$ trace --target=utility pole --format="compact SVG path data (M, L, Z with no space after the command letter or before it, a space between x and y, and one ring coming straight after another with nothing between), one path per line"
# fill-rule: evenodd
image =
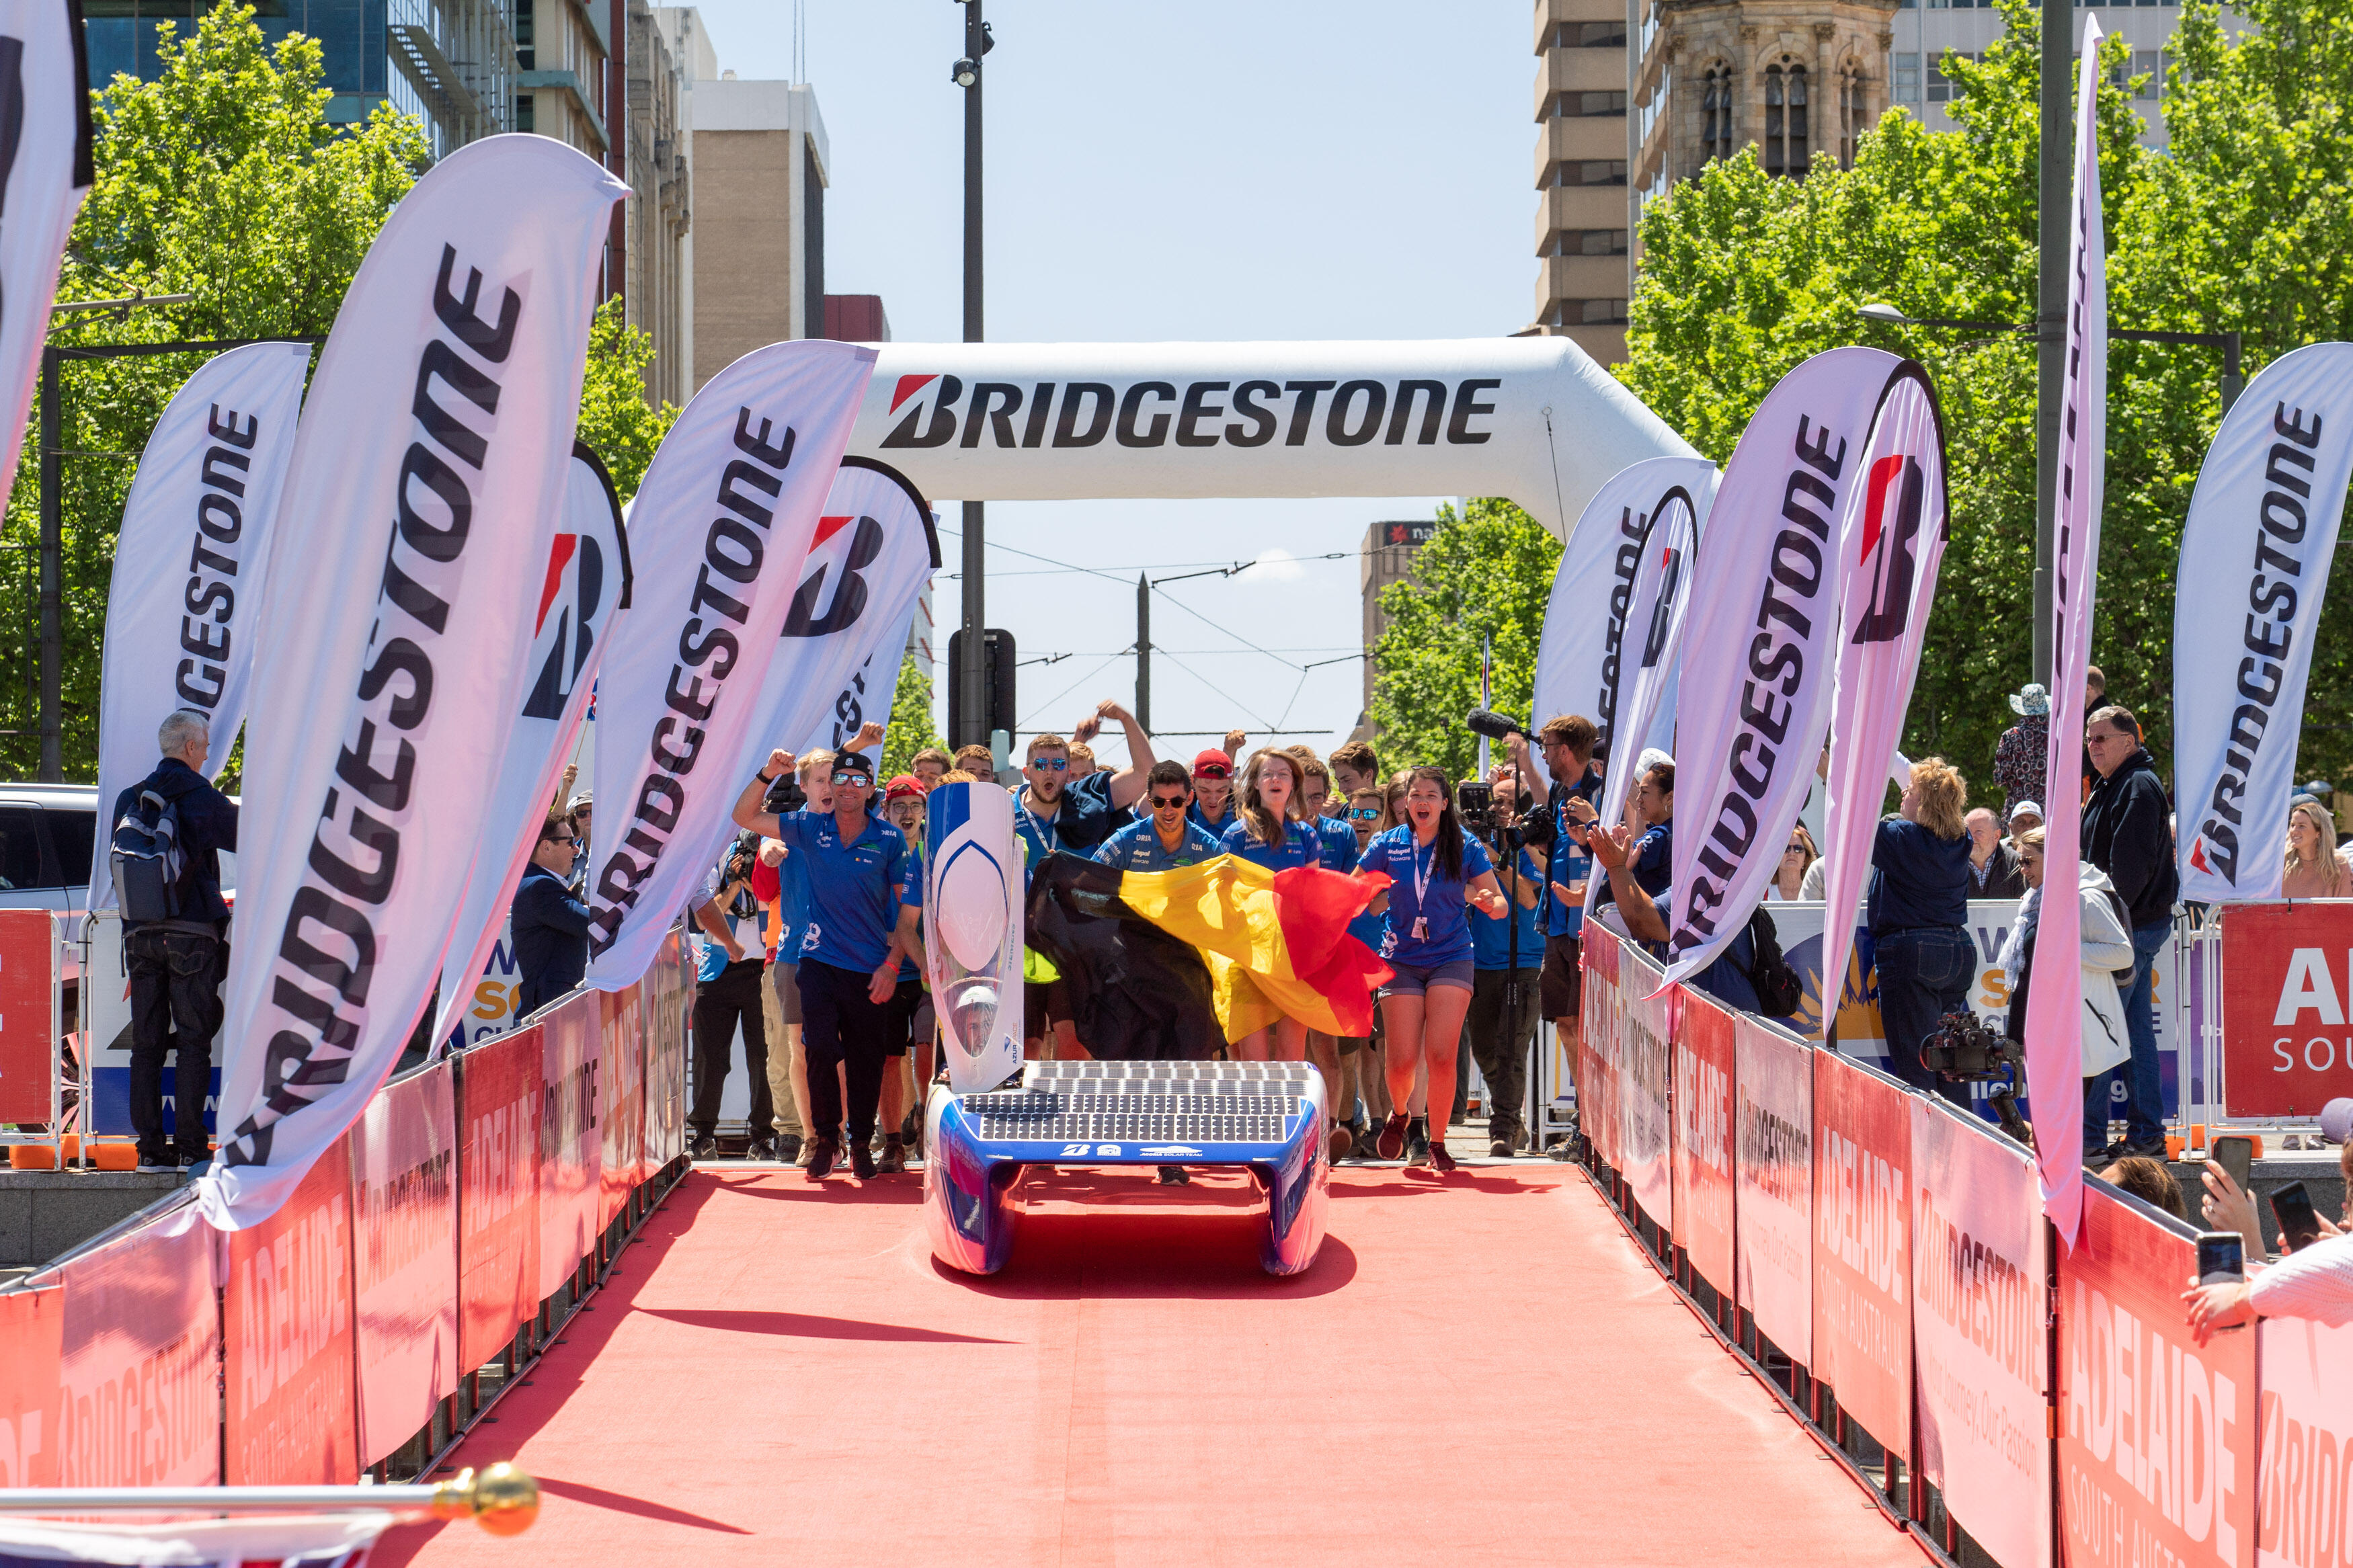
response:
M982 58L990 45L980 0L962 0L965 12L965 53L954 68L953 78L965 90L964 166L964 279L963 340L967 342L984 342L983 286L983 184ZM962 502L962 615L964 662L954 677L960 684L965 732L951 738L954 745L989 743L985 624L985 521L983 502L968 500Z
M61 474L60 470L59 351L44 346L39 365L39 448L37 456L39 548L38 563L38 603L39 782L51 783L62 781Z
M2053 657L2052 619L2058 462L2065 380L2065 332L2072 201L2074 82L2073 0L2042 0L2040 98L2037 353L2038 362L2036 542L2032 584L2032 679L2049 689Z
M1137 659L1134 702L1134 712L1139 725L1148 735L1151 731L1150 710L1150 649L1149 581L1141 572L1136 585L1136 631L1135 641Z

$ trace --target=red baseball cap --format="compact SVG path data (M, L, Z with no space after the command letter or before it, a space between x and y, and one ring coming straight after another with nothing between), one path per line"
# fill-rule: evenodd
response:
M902 798L924 798L927 792L920 778L912 774L903 773L894 776L889 781L885 790L884 800L885 805Z
M1199 752L1194 760L1191 771L1196 777L1230 778L1232 770L1231 759L1223 750L1212 748Z

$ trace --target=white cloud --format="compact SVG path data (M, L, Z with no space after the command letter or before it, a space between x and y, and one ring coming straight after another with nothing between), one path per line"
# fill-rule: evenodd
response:
M1239 581L1290 584L1302 580L1306 576L1305 569L1298 557L1285 550L1276 548L1260 552L1249 570L1240 575Z

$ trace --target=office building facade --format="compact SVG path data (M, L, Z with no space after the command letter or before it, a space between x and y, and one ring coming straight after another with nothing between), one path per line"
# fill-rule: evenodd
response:
M1624 358L1626 307L1630 292L1628 163L1628 0L1535 0L1535 184L1540 198L1535 236L1539 267L1533 331L1568 337L1601 363Z

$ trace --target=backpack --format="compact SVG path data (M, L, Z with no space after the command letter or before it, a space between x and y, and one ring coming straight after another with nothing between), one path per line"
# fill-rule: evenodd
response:
M123 920L130 922L178 921L182 912L180 888L187 859L182 842L177 804L145 789L114 827L110 845L110 859L117 905Z
M1745 972L1757 995L1760 1015L1779 1018L1796 1014L1803 1002L1803 987L1799 977L1786 958L1779 944L1776 924L1761 904L1753 912L1748 926L1754 962Z

